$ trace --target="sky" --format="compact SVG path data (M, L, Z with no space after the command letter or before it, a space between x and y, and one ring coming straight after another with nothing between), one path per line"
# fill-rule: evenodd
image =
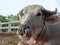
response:
M54 11L56 7L57 8L59 13L60 11L60 0L0 0L0 15L2 15L6 16L11 14L15 15L15 14L19 13L20 9L21 10L28 5L37 4L38 5L42 5L45 9L53 11L53 9Z

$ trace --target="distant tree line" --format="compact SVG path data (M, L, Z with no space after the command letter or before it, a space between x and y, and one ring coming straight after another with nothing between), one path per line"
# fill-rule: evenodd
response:
M6 16L0 15L0 22L8 22L10 20L18 20L19 18L19 14L14 15L12 14Z

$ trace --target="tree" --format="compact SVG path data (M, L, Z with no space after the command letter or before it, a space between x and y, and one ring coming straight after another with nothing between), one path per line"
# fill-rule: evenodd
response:
M12 13L11 15L6 18L9 20L14 20L14 17Z
M0 22L7 22L8 21L5 16L0 15Z
M15 15L12 14L6 18L9 20L18 20L19 18L18 19L19 15L18 13Z
M15 20L19 20L19 14L16 14L14 17Z

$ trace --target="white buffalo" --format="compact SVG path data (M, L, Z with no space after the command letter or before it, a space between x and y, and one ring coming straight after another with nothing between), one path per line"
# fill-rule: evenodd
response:
M58 18L55 17L57 16L53 16L57 13L57 9L54 10L56 11L52 11L46 10L43 6L37 5L30 5L28 6L27 6L20 11L19 14L20 14L19 17L21 25L18 31L17 32L18 35L21 40L18 44L19 45L60 45L60 23L56 23L58 22Z

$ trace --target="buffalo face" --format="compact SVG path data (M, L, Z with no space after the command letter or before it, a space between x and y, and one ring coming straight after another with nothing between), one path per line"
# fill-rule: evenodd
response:
M42 6L38 5L31 5L29 6L28 6L21 10L19 13L20 14L19 17L21 25L18 31L19 38L24 40L28 40L32 37L36 38L36 37L40 32L42 30L44 23L43 25L44 19L44 17L47 16L51 16L57 13L57 9L54 11L49 11L43 8Z

